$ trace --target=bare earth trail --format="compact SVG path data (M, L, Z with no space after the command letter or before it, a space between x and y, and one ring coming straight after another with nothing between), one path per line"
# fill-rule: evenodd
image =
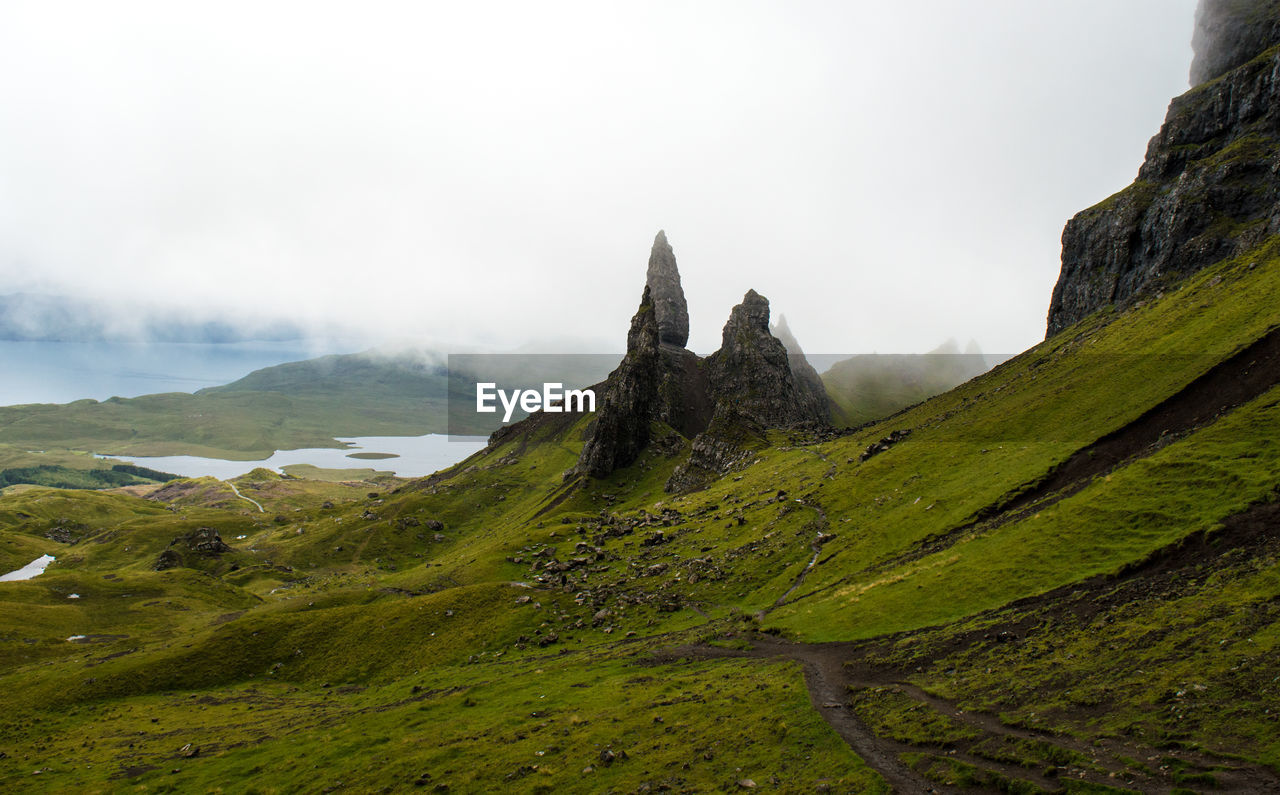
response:
M1009 779L1028 782L1048 792L1063 791L1062 779L1145 793L1172 793L1181 787L1166 761L1172 758L1211 772L1216 780L1215 792L1255 793L1280 791L1280 778L1269 770L1201 751L1157 749L1107 738L1093 741L1006 724L990 713L968 711L905 680L903 672L874 667L861 660L868 647L860 643L795 644L765 635L751 638L751 649L736 649L700 644L673 648L660 653L659 658L723 659L727 658L790 659L801 664L811 704L844 741L860 757L900 793L999 792L998 788L979 787L953 788L927 779L902 761L902 753L925 754L955 760ZM980 734L980 739L948 744L915 745L876 735L851 708L850 691L869 688L894 690ZM1052 778L1045 775L1043 769L1030 769L973 752L973 745L1009 739L1038 743L1089 759L1087 764L1060 767ZM1145 768L1137 771L1122 759L1145 761Z
M681 647L666 652L671 658L692 657L698 659L737 658L788 658L801 662L811 704L860 758L879 773L898 793L945 793L958 791L935 785L910 769L898 757L908 746L877 737L847 706L849 683L843 669L843 655L818 645L809 646L771 641L758 641L750 651L730 649L704 645Z
M265 513L263 506L256 501L241 494L235 484L230 481L224 481L232 490L234 492L235 496L252 504L261 512Z

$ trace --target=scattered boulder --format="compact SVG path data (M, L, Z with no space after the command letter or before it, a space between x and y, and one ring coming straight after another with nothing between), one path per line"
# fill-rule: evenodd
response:
M668 542L670 539L662 530L656 530L649 533L641 540L640 545L643 547L648 547L660 545Z
M887 451L892 447L910 435L911 431L908 429L895 430L887 436L876 442L868 446L859 458L860 462L864 462L876 455Z

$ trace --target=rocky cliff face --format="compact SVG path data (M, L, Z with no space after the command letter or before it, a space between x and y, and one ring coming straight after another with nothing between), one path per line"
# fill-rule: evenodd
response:
M1257 55L1280 41L1280 0L1200 0L1196 13L1196 23L1192 43L1195 54L1190 71L1191 86L1197 86L1248 62Z
M1122 304L1154 292L1198 270L1253 247L1280 231L1280 50L1271 49L1280 41L1279 0L1203 0L1197 34L1197 54L1192 76L1208 80L1172 102L1160 133L1151 141L1137 181L1127 189L1070 220L1064 232L1061 274L1052 296L1046 332L1050 337L1108 304ZM1231 31L1249 31L1237 37Z
M580 454L576 471L599 477L632 463L650 440L650 423L658 404L662 357L659 340L659 328L650 289L646 285L637 314L633 317L628 335L627 352L619 366L607 379L595 422Z
M699 487L752 457L754 447L763 442L765 429L828 425L830 415L829 405L819 378L817 394L811 391L795 376L792 356L780 340L771 333L769 300L750 289L740 304L734 307L723 329L721 348L704 361L714 410L709 427L694 438L689 457L674 470L665 487L668 492L680 492Z
M769 301L751 290L733 310L723 332L721 349L704 360L682 347L688 335L688 315L675 260L664 234L660 232L653 247L642 304L632 321L627 353L618 368L607 379L596 420L591 425L577 465L572 473L601 477L634 461L650 440L652 422L662 422L692 442L693 453L681 477L673 478L668 489L688 488L743 457L749 441L758 438L763 429L826 424L830 414L825 393L802 385L792 368L801 363L811 371L801 352L797 360L769 330Z
M733 308L722 333L722 347L706 359L706 369L716 403L725 404L764 427L788 427L819 420L820 414L814 396L799 387L792 371L791 359L783 343L771 334L769 327L770 309L768 299L749 289L741 303Z
M673 251L667 240L664 230L660 230L656 236L651 250L646 281L655 305L661 342L681 349L687 344L689 329L689 319L686 300L683 291Z

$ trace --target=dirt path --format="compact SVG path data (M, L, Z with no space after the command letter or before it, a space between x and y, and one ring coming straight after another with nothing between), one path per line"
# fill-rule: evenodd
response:
M898 793L948 793L958 791L934 784L913 771L899 760L898 754L910 750L908 746L879 738L848 708L847 684L839 656L819 652L820 647L760 641L749 651L701 645L674 648L661 655L672 658L689 657L700 659L735 658L767 658L786 657L801 662L811 704L855 753L885 779Z
M241 494L235 484L230 481L224 481L233 491L236 497L251 503L261 512L265 513L263 506L256 501Z
M874 668L861 661L863 647L851 643L795 644L764 636L753 638L750 650L701 645L673 648L660 655L669 658L720 659L724 658L789 659L800 662L812 705L849 747L900 793L945 793L962 791L929 780L901 761L902 753L924 754L964 763L1001 779L1028 782L1047 791L1062 791L1061 778L1102 786L1136 789L1141 792L1170 793L1182 786L1176 771L1186 766L1211 773L1216 783L1213 791L1247 793L1280 791L1280 779L1270 771L1204 752L1175 749L1155 749L1107 738L1085 741L1074 737L1005 724L992 714L962 710L955 704L902 679L899 672ZM974 731L978 738L947 744L912 744L876 735L851 707L851 691L863 689L890 689L910 698L921 705ZM1034 769L993 757L992 748L1009 741L1027 742L1058 751L1082 761L1059 767L1039 765ZM963 792L982 792L997 785L965 788Z

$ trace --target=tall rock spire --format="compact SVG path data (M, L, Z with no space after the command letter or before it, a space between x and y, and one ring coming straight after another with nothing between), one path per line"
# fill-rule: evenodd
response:
M686 301L682 287L674 253L666 238L664 230L660 230L655 237L648 265L647 283L656 313L661 342L683 348L687 344L689 332L689 319Z
M601 406L580 454L575 471L602 478L616 469L632 463L649 441L651 418L658 400L661 360L658 331L650 288L646 285L638 311L632 319L628 337L628 350L619 367L612 372L606 382Z
M679 452L685 439L691 441L689 460L677 467L665 487L669 492L696 488L748 458L767 429L827 426L829 410L821 382L796 346L795 358L769 330L769 301L751 289L732 311L724 329L721 350L703 360L684 347L688 333L688 315L673 254L662 231L655 241L641 303L630 325L626 356L603 384L600 408L587 429L578 462L565 477L602 477L636 462L656 434L661 434L658 451ZM811 389L793 374L793 361L804 363L812 377Z

